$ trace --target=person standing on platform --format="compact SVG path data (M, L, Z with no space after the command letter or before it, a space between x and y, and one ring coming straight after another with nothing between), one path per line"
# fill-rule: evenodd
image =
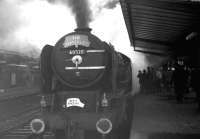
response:
M192 70L191 75L191 86L194 91L196 94L196 100L198 104L198 111L200 111L200 86L199 82L200 76L200 69L198 68L196 68Z
M156 84L155 82L156 86L156 93L161 94L162 92L162 84L161 86L162 82L162 68L161 67L157 69L156 74L156 82L155 80Z
M183 101L183 96L185 93L187 89L188 78L188 74L187 73L184 69L183 65L179 63L178 63L176 67L175 66L175 71L173 73L172 77L172 81L174 85L175 95L176 93L176 99L178 103L182 103Z
M142 72L143 71L139 70L137 76L137 77L139 81L140 91L142 91Z

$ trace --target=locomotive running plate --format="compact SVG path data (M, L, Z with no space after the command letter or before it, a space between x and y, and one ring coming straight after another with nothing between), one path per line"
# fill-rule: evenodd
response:
M85 104L81 102L82 101L78 98L68 98L66 101L66 108L75 106L78 107L84 108Z

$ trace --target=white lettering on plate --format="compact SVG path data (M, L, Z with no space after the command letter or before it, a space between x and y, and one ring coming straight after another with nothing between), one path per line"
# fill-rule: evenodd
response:
M79 98L68 98L66 101L66 105L67 109L69 107L75 106L79 107L84 108L85 104L81 102Z
M84 54L85 54L85 51L83 50L70 50L69 53L71 55Z
M88 41L88 36L87 35L79 34L77 34L75 35L66 36L65 39L65 40L63 44L64 48L67 48L71 46L75 45L76 48L78 48L78 45L85 46L85 47L89 47L90 43L89 39Z

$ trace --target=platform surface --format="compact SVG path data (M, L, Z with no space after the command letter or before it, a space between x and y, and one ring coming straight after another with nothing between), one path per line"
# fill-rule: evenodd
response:
M195 102L194 95L188 94L185 98L183 103L179 104L176 102L174 94L171 92L160 93L159 94L153 93L146 93L144 94L140 93L135 96L134 104L134 108L133 125L131 135L131 139L200 139L200 112L197 111L197 103Z

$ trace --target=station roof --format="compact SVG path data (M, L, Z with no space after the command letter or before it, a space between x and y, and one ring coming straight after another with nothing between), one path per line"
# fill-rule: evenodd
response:
M159 54L163 55L171 53L175 49L182 49L181 46L176 46L180 43L186 41L187 36L192 36L192 31L194 36L195 32L199 32L200 26L200 2L194 0L189 1L183 0L120 0L121 5L124 18L128 32L130 41L132 46L133 46L135 51L145 52L155 54Z

